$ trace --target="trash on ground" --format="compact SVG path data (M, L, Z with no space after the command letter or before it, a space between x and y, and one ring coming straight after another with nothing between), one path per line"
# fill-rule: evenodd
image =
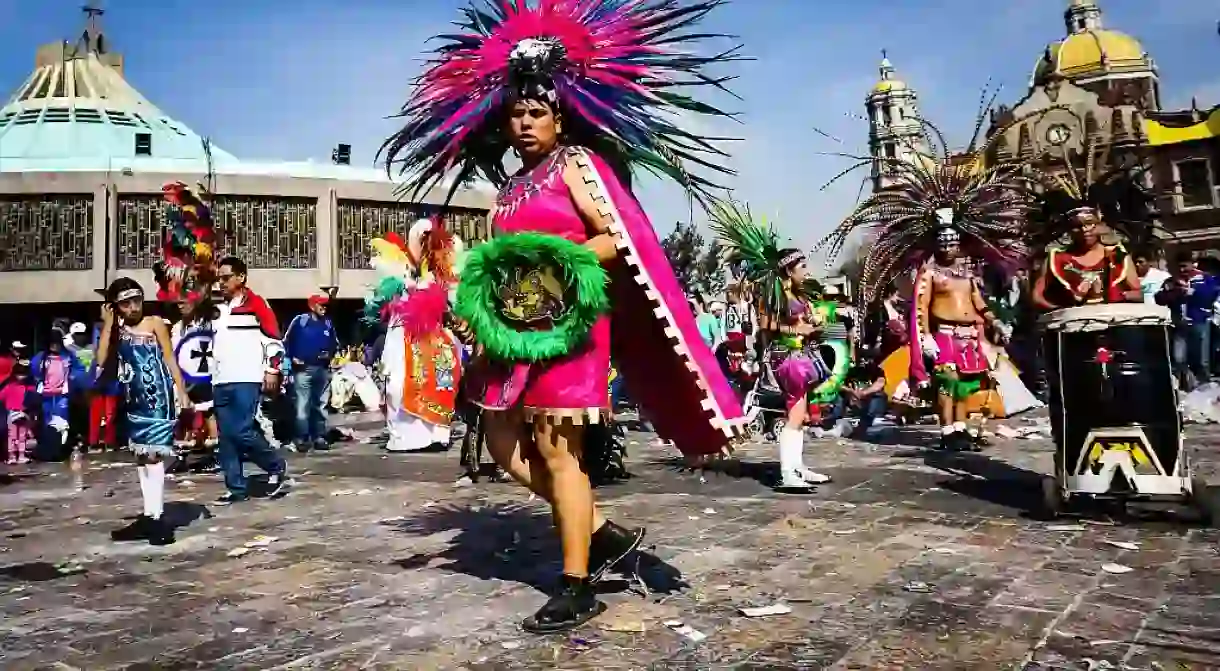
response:
M1059 525L1051 525L1045 528L1047 531L1058 532L1073 532L1086 530L1085 526L1081 524L1061 524Z
M707 635L678 620L673 620L663 623L676 633L694 642L700 642L706 639Z
M781 603L777 603L768 606L740 608L739 611L743 616L752 618L788 614L792 612L791 608L785 604Z
M1133 551L1138 550L1141 546L1137 543L1133 542L1107 540L1106 543L1110 545L1121 549Z
M1135 569L1124 565L1113 563L1107 563L1101 567L1103 571L1113 574L1123 574L1131 572Z
M250 552L252 548L244 547L245 546L231 549L227 554L228 557L240 557Z
M1191 423L1205 424L1220 423L1220 384L1208 382L1185 395L1178 406L1184 422Z
M922 581L910 581L903 586L904 591L912 593L932 593L935 589L929 584Z

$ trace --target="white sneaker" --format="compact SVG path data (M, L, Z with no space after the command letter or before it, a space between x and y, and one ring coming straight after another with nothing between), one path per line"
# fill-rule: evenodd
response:
M819 473L804 467L797 471L804 482L811 484L823 484L831 481L831 477L827 475Z
M809 489L813 487L813 483L806 481L801 475L801 471L792 471L783 475L777 489L794 490Z

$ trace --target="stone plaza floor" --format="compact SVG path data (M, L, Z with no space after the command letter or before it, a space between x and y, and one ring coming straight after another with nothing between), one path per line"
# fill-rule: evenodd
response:
M983 454L948 456L922 447L934 438L928 428L890 429L874 443L829 439L808 441L808 462L836 479L808 496L777 495L763 484L775 447L756 443L741 450L743 467L731 475L686 473L666 448L652 447L649 434L632 434L631 481L597 491L609 518L649 527L636 578L603 582L607 613L573 633L539 638L521 632L518 622L538 608L560 568L547 508L514 485L482 483L457 488L457 453L388 455L367 442L348 443L328 454L290 455L294 489L286 498L221 508L209 504L222 490L218 475L180 475L167 484L168 514L179 525L177 544L162 548L110 542L108 533L140 510L134 469L96 457L77 478L64 464L0 470L0 667L8 671L39 669L395 669L783 670L846 669L1220 669L1220 533L1165 512L1116 521L1103 513L1044 522L1024 513L1038 501L1038 473L1050 470L1051 446L1046 439L1000 439ZM1215 480L1220 429L1192 428L1188 440L1206 477ZM747 618L740 609L775 604L788 612Z

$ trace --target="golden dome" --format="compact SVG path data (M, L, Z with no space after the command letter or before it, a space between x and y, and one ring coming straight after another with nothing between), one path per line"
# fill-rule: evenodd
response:
M1153 67L1141 44L1134 38L1118 31L1099 29L1088 29L1070 35L1062 41L1048 46L1035 71L1035 79L1042 79L1055 74L1070 79L1116 71L1149 70Z
M894 77L894 68L887 55L885 50L882 50L883 58L879 67L879 80L872 89L871 94L886 94L898 91L904 91L909 88L905 82Z
M906 83L900 80L892 79L879 81L872 89L872 93L889 93L895 91L905 90L908 88Z

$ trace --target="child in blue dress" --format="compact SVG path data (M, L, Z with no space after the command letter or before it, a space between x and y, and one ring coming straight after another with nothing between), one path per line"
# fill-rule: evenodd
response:
M174 431L179 409L192 405L172 349L169 331L162 319L144 315L144 292L137 282L129 278L119 278L110 284L102 310L103 323L97 358L99 374L113 366L117 366L117 378L122 385L126 399L127 439L136 458L145 511L132 524L111 533L112 539L118 541L146 540L152 545L166 545L174 542L173 530L162 519L164 500L165 459L174 455Z

